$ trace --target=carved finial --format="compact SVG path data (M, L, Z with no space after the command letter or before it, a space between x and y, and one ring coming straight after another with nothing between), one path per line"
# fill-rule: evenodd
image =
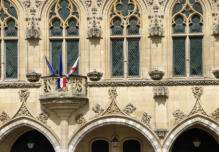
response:
M108 93L111 100L116 100L117 95L118 97L117 90L115 87L113 87L109 89Z
M203 93L203 88L198 86L196 86L192 88L192 93L193 91L194 96L196 99L196 101L197 99L198 101Z
M19 90L18 94L19 92L19 97L21 102L26 102L29 96L30 92L26 89L21 89L23 90Z
M142 116L142 117L141 121L145 124L149 126L150 126L150 123L151 117L152 116L148 115L145 111Z
M0 115L0 121L4 123L10 120L10 118L7 113L3 111Z
M125 114L129 115L135 111L136 109L136 107L134 105L130 104L126 105L127 106L123 109L124 113L127 113Z

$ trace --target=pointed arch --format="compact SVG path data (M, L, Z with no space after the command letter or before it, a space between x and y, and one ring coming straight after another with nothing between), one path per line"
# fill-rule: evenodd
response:
M201 115L195 115L185 120L179 124L173 129L172 130L167 136L164 142L163 147L163 152L169 152L169 151L172 146L174 142L183 132L189 128L192 128L194 126L199 125L205 128L207 128L212 132L219 136L219 125L215 123L215 122L208 118Z
M75 151L77 146L82 139L90 132L95 129L102 126L107 125L113 124L124 125L130 127L134 129L143 135L149 142L152 146L155 152L161 152L161 147L159 141L156 136L151 129L147 127L141 123L131 118L123 116L109 116L107 117L102 117L94 120L88 123L78 130L73 136L70 140L69 145L69 150L70 152L74 152Z
M0 140L1 140L16 129L24 126L29 127L36 130L45 136L50 142L56 152L59 152L60 150L60 145L59 140L55 133L53 132L45 126L40 123L37 121L31 118L25 117L19 117L21 118L14 119L6 123L2 126L0 128Z

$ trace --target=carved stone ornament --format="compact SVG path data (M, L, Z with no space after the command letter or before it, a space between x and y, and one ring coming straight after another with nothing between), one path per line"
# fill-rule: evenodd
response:
M92 3L92 0L85 0L85 3L87 7L91 7Z
M213 35L218 36L219 34L219 24L215 24L214 26L213 24Z
M100 7L103 3L104 0L96 0L97 6Z
M159 86L161 87L154 87L153 90L154 94L154 98L159 97L168 98L168 88L164 86Z
M37 20L38 19L32 18L30 22L29 20L29 24L26 32L26 39L29 40L34 40L32 39L39 40L40 38L40 29L37 24Z
M196 100L196 102L193 108L189 114L190 115L188 116L193 115L198 113L203 115L208 116L207 113L206 113L201 105L199 100Z
M88 38L90 39L94 38L97 39L101 38L101 31L100 20L103 18L98 18L94 16L90 18L88 18L90 25L88 28Z
M3 111L0 115L0 121L4 123L10 120L10 118L7 113Z
M175 118L175 124L179 123L180 121L186 117L186 116L182 111L178 109L178 111L177 109L174 113L173 111L173 115Z
M192 93L193 91L194 97L197 99L195 100L200 100L200 98L203 93L203 88L199 86L196 86L192 88Z
M117 90L115 87L113 87L109 89L108 92L109 96L111 100L116 100L117 95L118 97Z
M13 118L25 116L28 117L33 117L33 116L29 111L27 107L25 102L24 101L16 114L15 114Z
M28 98L30 93L29 90L25 89L23 89L19 90L18 94L19 92L19 97L21 102L26 102L26 101Z
M212 72L215 77L215 78L219 79L219 70L213 70Z
M150 71L149 74L151 78L151 79L156 80L161 80L165 73L164 72L157 69Z
M166 135L168 132L168 130L166 129L158 129L156 130L155 131L155 132L160 139L164 139Z
M123 110L123 112L127 114L128 115L132 114L136 109L136 107L134 105L130 104L126 105L126 106Z
M38 82L41 76L41 74L34 72L30 72L32 73L28 73L26 74L26 78L27 78L29 82Z
M77 124L85 124L86 122L86 121L82 114L78 114L80 115L76 116L75 120Z
M87 74L88 78L92 81L99 81L102 77L103 73L99 72L98 73L95 69L94 71L90 72Z
M219 108L217 108L211 115L212 118L218 122L219 122Z
M150 126L150 123L151 117L152 116L148 115L145 111L142 116L142 117L141 121L146 125Z
M153 0L146 0L146 2L148 5L152 5L153 4Z
M104 111L104 110L101 106L100 104L96 104L92 109L93 111L99 115Z
M37 118L38 120L45 124L46 124L49 117L46 113L40 113L38 117Z

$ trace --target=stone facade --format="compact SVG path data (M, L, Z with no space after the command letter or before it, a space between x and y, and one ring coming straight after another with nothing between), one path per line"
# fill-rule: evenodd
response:
M171 32L172 27L171 12L175 0L132 0L139 6L141 35L140 54L140 76L136 77L115 78L111 77L110 48L110 13L114 0L71 0L78 10L80 16L79 23L80 28L79 55L79 74L84 77L69 78L66 90L56 90L56 78L47 77L49 73L44 57L50 55L49 30L48 19L51 7L58 0L9 0L18 11L18 27L19 31L18 38L18 78L14 80L1 79L0 86L0 148L4 152L9 152L12 145L19 136L29 130L34 129L40 132L50 141L56 152L89 152L92 141L96 139L105 139L111 143L114 125L120 142L130 138L137 139L143 146L144 152L170 152L172 145L177 137L187 129L196 126L200 126L210 133L219 141L219 81L212 72L219 69L219 43L218 38L219 28L219 17L218 0L199 0L203 8L203 75L198 77L173 77L173 60ZM29 82L25 75L35 70L41 80ZM149 73L157 68L162 72L161 80L153 80ZM97 72L102 76L95 75L94 81L85 77L88 73ZM122 144L116 149L110 148L110 151L121 151ZM67 73L65 67L63 72Z

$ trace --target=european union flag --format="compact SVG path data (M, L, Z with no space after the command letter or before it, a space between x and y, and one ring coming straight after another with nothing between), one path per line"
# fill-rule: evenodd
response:
M59 74L61 77L63 73L63 69L62 58L62 50L60 53L59 66Z
M55 75L55 73L52 67L47 59L46 55L45 57L46 61L48 67L50 71L50 73L51 75Z

